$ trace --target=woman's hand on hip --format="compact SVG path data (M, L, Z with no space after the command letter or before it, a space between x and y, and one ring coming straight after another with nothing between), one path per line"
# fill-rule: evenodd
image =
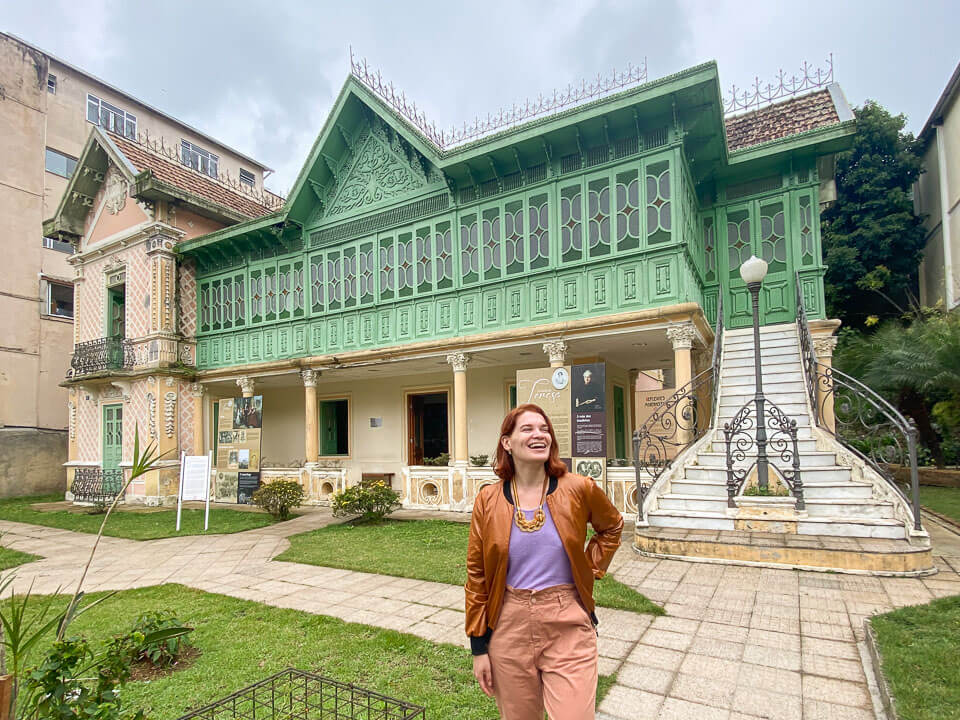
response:
M494 688L493 681L491 664L488 654L478 655L473 657L473 673L480 686L482 691L489 697L493 697L493 692Z

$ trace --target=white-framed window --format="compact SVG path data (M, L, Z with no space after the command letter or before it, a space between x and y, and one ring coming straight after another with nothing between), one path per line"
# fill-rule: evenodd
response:
M239 174L240 182L251 187L255 187L255 175L251 172L241 168Z
M47 83L47 91L51 94L56 94L57 88L57 77L52 74L48 74Z
M51 148L46 148L45 159L45 167L46 171L59 175L65 178L70 178L74 171L78 161L74 158Z
M87 93L87 120L92 123L109 131L123 135L131 139L136 139L137 133L137 121L136 116L93 95Z
M74 318L74 289L72 284L57 282L50 280L46 280L46 289L45 314L59 317L70 318Z
M71 243L62 241L55 238L47 237L43 237L42 242L42 246L45 248L50 249L69 254L73 254L74 249Z
M211 177L218 178L218 156L215 155L185 140L181 140L181 160L183 164Z

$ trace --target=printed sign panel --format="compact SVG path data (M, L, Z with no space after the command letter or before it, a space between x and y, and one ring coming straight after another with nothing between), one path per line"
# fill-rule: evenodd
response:
M557 437L559 457L568 459L571 455L571 403L570 370L568 366L554 368L542 368L517 371L517 405L531 403L540 406L547 414L554 428Z
M181 501L202 501L207 499L209 487L210 469L208 463L208 456L185 456L182 474L182 481Z
M572 456L576 458L606 458L606 399L605 362L577 365L571 367L572 405L571 411L573 444Z
M231 475L232 499L225 499L231 495L231 491L225 484L221 493L219 473L215 497L217 501L248 503L250 497L259 485L263 402L262 395L221 400L219 404L218 430L217 469L223 473Z
M572 472L576 474L591 478L602 487L605 487L606 458L600 457L593 457L589 458L579 457L572 458Z
M238 473L226 471L218 471L216 474L214 492L214 502L237 503L238 487Z
M654 390L645 390L637 392L637 412L636 427L640 428L648 421L658 408L662 406L676 391L673 387ZM662 421L653 423L650 427L651 433L654 437L663 437L670 438L676 443L676 429L673 425L674 418L670 416L672 426L669 430L663 427ZM667 456L662 459L671 460L675 456L678 449L675 445L668 442L661 445L657 443L657 452Z

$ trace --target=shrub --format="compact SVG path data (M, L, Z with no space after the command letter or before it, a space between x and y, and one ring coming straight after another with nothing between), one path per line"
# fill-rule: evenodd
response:
M148 661L158 667L170 667L176 662L183 648L189 646L189 642L185 640L185 636L163 638L161 631L182 627L180 621L171 614L159 612L151 612L140 615L135 622L131 635L134 639L143 637L142 641L133 641L135 659L139 661Z
M304 499L304 492L302 486L295 481L281 480L276 480L262 486L253 494L252 499L257 506L269 512L276 519L283 521L290 518L290 510L300 506Z
M436 457L430 458L424 458L423 463L427 466L444 466L448 465L449 461L449 453L442 453Z
M332 500L333 516L340 517L358 515L359 522L381 522L387 514L400 507L399 494L381 482L353 486L333 495Z
M471 465L479 467L485 466L488 464L489 456L485 454L476 455L470 456L470 461Z

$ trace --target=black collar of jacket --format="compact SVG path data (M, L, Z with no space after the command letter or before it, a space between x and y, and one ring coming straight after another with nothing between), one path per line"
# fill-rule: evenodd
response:
M512 482L502 482L503 494L507 501L512 505L514 504L512 493ZM552 476L549 478L547 494L548 496L556 490L558 485L558 479Z

